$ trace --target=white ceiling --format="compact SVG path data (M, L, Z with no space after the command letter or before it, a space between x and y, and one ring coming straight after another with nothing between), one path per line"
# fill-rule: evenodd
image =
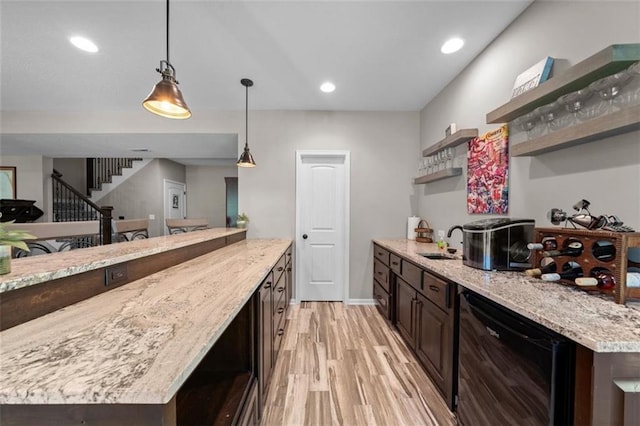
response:
M250 108L264 110L307 110L418 111L447 84L530 4L532 0L470 1L205 1L172 0L170 21L170 60L176 70L182 92L194 115L206 110L244 110L244 89L238 81L245 76L256 83L250 90ZM155 69L165 56L165 2L161 0L125 1L51 1L1 0L1 84L0 103L2 111L100 112L119 111L140 113L142 100L160 78ZM101 48L97 54L85 53L72 46L67 39L74 34L91 38ZM460 36L467 41L461 52L450 55L440 54L440 45L451 36ZM28 139L2 134L2 149L5 155ZM317 89L324 80L332 80L338 88L331 94L324 94ZM56 148L75 153L66 143L64 137L56 140ZM124 135L119 135L123 146L142 145ZM210 154L194 150L182 154L196 159Z

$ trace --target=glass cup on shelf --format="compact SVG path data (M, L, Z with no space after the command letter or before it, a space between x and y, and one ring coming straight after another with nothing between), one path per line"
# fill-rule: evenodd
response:
M438 153L440 160L440 165L439 170L444 170L446 167L446 155L444 150L443 150Z
M518 118L518 124L519 128L527 134L527 139L533 139L541 136L542 132L542 123L540 123L539 114L538 116L535 110L523 116Z
M554 129L552 124L556 119L558 114L559 106L558 102L552 102L552 103L538 107L533 112L534 115L538 117L541 123L542 128L540 132L540 136L546 134L550 133Z
M640 62L636 62L626 69L629 77L628 81L623 86L620 94L613 99L614 110L640 105Z
M589 118L587 114L581 114L587 102L594 94L593 90L587 87L564 95L558 98L557 102L569 113L567 125L573 125L579 123L577 122L588 120Z
M620 105L618 103L614 104L613 100L620 94L622 89L631 77L631 73L627 70L622 71L617 73L603 78L592 83L588 86L599 96L600 100L595 108L594 115L598 116L611 113L620 109Z
M426 163L426 171L425 169L426 174L431 174L433 165L432 164L432 158L433 157L429 156L425 159Z
M455 155L455 151L453 147L449 147L445 149L446 164L446 168L448 169L453 168L453 160Z

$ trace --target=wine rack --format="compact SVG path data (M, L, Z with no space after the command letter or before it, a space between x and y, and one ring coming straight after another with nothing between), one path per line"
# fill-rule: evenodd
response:
M591 271L597 268L605 269L611 272L615 278L616 282L614 289L602 289L596 286L577 286L574 282L567 280L560 280L562 284L578 287L587 291L607 294L613 296L616 303L625 304L628 298L640 298L640 288L626 286L626 275L629 266L640 267L640 263L630 262L628 258L628 248L640 247L640 232L624 233L599 230L587 230L564 228L535 228L534 233L535 242L542 242L543 238L555 238L559 249L566 247L573 241L581 242L585 250L578 256L572 257L566 256L554 258L558 272L571 261L579 264L585 277L591 276ZM611 258L604 259L595 257L592 251L593 246L602 244L611 245L615 248L615 252ZM534 253L533 264L538 268L543 260L542 252L537 249Z

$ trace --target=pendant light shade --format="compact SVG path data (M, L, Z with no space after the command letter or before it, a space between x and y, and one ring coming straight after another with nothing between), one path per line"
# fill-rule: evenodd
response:
M160 62L160 67L155 70L162 75L162 80L156 84L151 92L142 103L144 108L153 113L167 118L178 119L186 119L191 117L191 113L178 87L178 82L175 77L175 68L169 63L169 0L166 0L166 45L167 59Z
M248 144L248 88L252 86L253 84L252 80L248 79L241 79L241 84L246 87L246 92L245 127L245 135L246 139L243 153L241 154L237 164L240 167L255 167L256 164L250 151Z

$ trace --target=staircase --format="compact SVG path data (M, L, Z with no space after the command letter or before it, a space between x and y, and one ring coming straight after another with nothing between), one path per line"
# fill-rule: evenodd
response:
M149 163L152 159L132 158L87 158L87 194L92 202L96 202L102 199L110 192Z
M112 228L111 224L113 207L107 206L101 207L91 201L83 194L74 188L62 179L62 174L55 170L51 176L53 185L52 192L53 222L60 222L89 221L99 220L100 224L100 229L99 244L110 244L112 240L111 238ZM90 245L96 245L92 241Z

